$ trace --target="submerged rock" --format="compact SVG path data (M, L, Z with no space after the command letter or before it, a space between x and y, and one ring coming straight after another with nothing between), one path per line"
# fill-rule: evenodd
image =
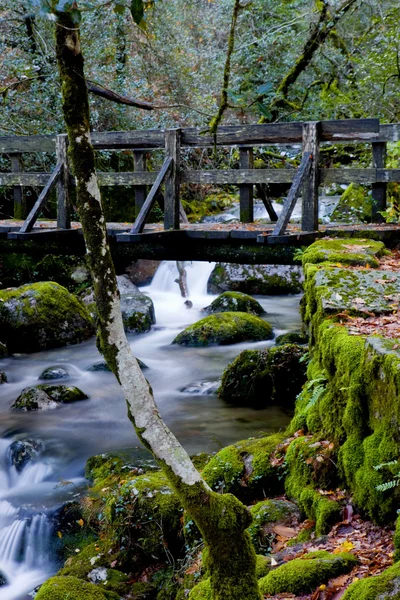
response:
M223 263L218 263L212 272L208 281L208 293L220 293L228 290L243 292L247 294L259 294L266 295L289 294L298 293L302 291L303 278L303 273L300 266L281 265L246 265Z
M2 587L8 584L6 577L5 577L1 571L0 572L0 587Z
M30 285L26 285L16 289L0 291L0 326L2 341L6 343L10 352L32 352L78 343L90 337L95 333L92 321L84 305L71 294L66 289L54 282L43 282Z
M218 392L221 398L230 402L241 405L248 405L249 402L258 407L265 407L274 403L279 404L294 405L295 400L306 380L307 364L302 360L307 352L306 348L293 344L287 344L268 349L256 350L244 350L234 361L228 365L223 374L221 384Z
M43 441L30 438L25 440L16 441L12 443L8 451L11 464L13 464L18 472L22 471L26 464L36 458L44 449Z
M256 315L260 315L265 313L265 311L258 301L251 296L240 292L227 291L219 296L208 306L203 309L204 312L208 314L231 311L235 312L236 311L255 314Z
M181 393L204 395L210 395L216 393L220 384L220 380L216 381L200 381L194 382L180 389Z
M105 361L100 361L96 363L95 363L87 368L87 371L94 372L111 372L111 370ZM147 369L149 368L144 362L137 358L136 359L141 369Z
M224 313L217 313L204 318L188 327L175 338L172 343L191 347L218 345L224 345L233 344L245 341L259 341L271 339L273 338L272 326L258 317L242 312L226 312Z
M278 567L270 572L267 576L260 579L259 584L261 593L265 595L274 595L282 593L289 593L297 595L309 593L314 590L317 586L327 583L331 578L350 572L358 562L357 558L353 554L347 553L331 554L325 551L317 551L305 555L300 558L294 559L285 564Z
M61 402L66 404L88 399L87 395L79 389L74 386L56 385L44 385L24 389L11 408L15 410L23 411L44 410L55 409Z
M58 366L53 366L47 368L43 371L39 377L39 380L50 380L65 379L69 378L69 374L67 370L62 367Z
M8 380L7 376L5 372L0 370L0 384L6 383Z

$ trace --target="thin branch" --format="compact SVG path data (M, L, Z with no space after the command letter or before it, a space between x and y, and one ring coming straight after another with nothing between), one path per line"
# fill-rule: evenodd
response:
M106 99L116 103L125 105L132 106L146 110L153 110L154 106L150 103L143 101L131 98L126 97L116 93L103 86L96 85L90 81L86 80L88 92Z

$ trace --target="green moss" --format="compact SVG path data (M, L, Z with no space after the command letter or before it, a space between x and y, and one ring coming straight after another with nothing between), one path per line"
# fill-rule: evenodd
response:
M394 538L395 555L394 556L395 561L399 561L400 559L400 516L398 516L396 520L396 524Z
M398 563L385 570L382 574L375 576L366 578L351 584L343 596L342 600L400 600L400 563Z
M283 434L275 434L264 438L245 440L224 448L213 457L203 470L203 477L214 490L233 493L242 499L254 501L267 495L276 495L282 491L283 483L278 469L271 465L270 457L272 453L283 438Z
M189 600L213 600L211 584L210 579L205 579L194 587L189 594Z
M276 345L293 344L308 344L308 335L298 332L288 332L290 333L283 334L277 337L275 341Z
M99 586L89 583L83 581L74 577L53 577L41 586L36 596L36 600L119 600L119 594L105 590Z
M211 304L202 310L208 314L231 311L236 312L238 311L258 315L265 313L265 311L258 301L251 296L240 292L227 291L218 296Z
M264 408L270 404L293 404L302 387L306 380L306 365L303 359L306 353L306 349L294 344L287 344L282 346L259 350L245 350L227 367L223 373L221 385L218 391L220 397L230 402L247 405L250 403Z
M303 266L310 264L314 264L326 262L335 263L339 263L345 265L356 265L363 266L378 267L379 263L377 259L385 253L385 247L383 243L371 240L357 239L352 238L350 239L325 239L319 240L308 247L304 252L302 258Z
M256 560L257 558L256 567L256 573L257 579L264 577L270 572L271 568L271 558L263 555L257 555Z
M272 545L276 537L276 535L272 529L272 524L278 522L282 524L290 524L294 517L298 516L298 511L296 507L293 503L283 500L275 500L271 499L262 501L250 507L250 511L253 518L253 521L248 530L253 544L257 553L264 554L270 553Z
M195 199L191 198L182 200L182 204L188 218L189 222L201 222L204 217L219 213L224 210L231 208L234 203L238 201L238 197L237 194L229 194L225 192L223 192L216 194L209 194L204 198Z
M63 287L52 281L23 286L15 290L6 290L0 291L0 328L2 332L2 339L7 345L10 352L31 352L80 342L94 334L92 321L84 305L73 296Z
M271 595L288 592L298 595L313 592L317 586L326 583L329 579L348 572L358 563L357 558L349 553L333 554L323 551L306 554L301 558L295 559L273 570L265 577L259 580L259 584L261 592L266 595Z
M232 344L247 341L259 341L272 339L273 333L271 325L258 317L250 314L239 312L227 312L223 313L217 313L204 318L188 327L175 338L172 343L187 346L199 346L222 345Z
M372 194L363 186L352 182L343 193L340 198L339 202L335 208L331 216L331 221L349 222L351 223L359 221L366 222L370 222L372 215Z

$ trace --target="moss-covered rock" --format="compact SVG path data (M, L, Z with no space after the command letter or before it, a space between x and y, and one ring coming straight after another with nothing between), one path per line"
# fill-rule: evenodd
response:
M285 265L245 265L226 263L218 263L215 267L210 276L207 287L209 293L221 293L229 290L234 291L238 291L252 295L256 294L269 295L301 293L302 289L303 275L301 267Z
M263 407L274 404L294 405L295 400L306 380L307 367L304 358L307 351L303 347L293 344L287 344L282 346L259 350L245 350L225 369L218 392L221 398L233 403L246 405L250 403L259 407Z
M189 326L177 336L172 343L191 347L217 345L225 345L237 343L245 341L259 341L273 339L273 333L271 325L258 317L250 314L238 312L226 312L224 313L217 313L204 318Z
M343 596L341 600L400 600L400 563L396 563L379 575L364 578L351 584Z
M198 584L190 591L189 596L189 600L213 600L212 593L211 584L210 579L205 579Z
M10 352L32 352L81 342L94 334L94 329L92 321L84 305L64 288L56 283L52 282L45 282L24 286L17 289L0 291L0 327L2 340L7 346Z
M120 595L116 593L103 589L103 588L74 577L61 577L57 576L50 579L41 586L36 596L36 600L67 600L120 600Z
M264 500L250 507L250 511L254 521L248 529L251 539L257 553L264 555L271 553L272 545L276 538L276 534L272 528L277 523L288 526L295 520L299 518L299 511L295 504L285 500L272 499L268 500Z
M156 321L155 316L154 305L150 297L140 292L132 294L122 294L120 299L122 316L125 330L129 333L143 333L149 331L151 327Z
M23 411L44 410L56 408L60 403L67 404L88 399L88 396L78 388L74 386L58 385L50 385L44 384L39 386L24 389L14 403L11 408L15 410Z
M371 192L366 187L356 183L351 183L343 193L337 205L331 215L331 221L337 221L346 223L363 222L370 222L372 215L372 204L373 204Z
M265 313L265 311L258 301L251 296L240 292L227 291L218 296L211 304L203 309L204 313L211 314L230 311L235 312L243 312L258 315Z
M266 595L273 595L281 593L291 593L297 595L309 593L313 592L317 586L327 583L330 579L351 571L358 561L356 557L348 553L333 554L323 551L318 551L307 554L300 558L295 559L274 569L265 577L259 580L259 584L261 592Z
M204 468L203 476L209 485L215 490L234 494L239 498L245 501L255 501L269 495L276 495L282 492L283 482L279 468L271 464L270 458L276 447L283 439L283 434L274 434L264 438L245 440L224 448L215 455Z
M308 339L308 335L304 333L298 332L288 332L288 333L280 335L275 340L276 345L293 344L303 345L307 345L309 340Z
M310 264L316 264L324 262L335 263L339 263L342 265L352 265L378 267L379 263L377 259L386 253L385 245L381 242L363 239L332 239L324 238L313 243L302 253L302 262L303 266Z
M185 211L190 222L201 222L206 217L212 216L232 207L234 203L238 201L238 196L234 194L230 194L226 192L222 192L214 194L207 194L207 197L184 199L182 200L182 204Z

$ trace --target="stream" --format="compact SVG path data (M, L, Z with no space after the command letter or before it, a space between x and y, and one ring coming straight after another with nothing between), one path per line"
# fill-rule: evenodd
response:
M125 402L112 373L87 370L90 366L103 360L96 348L95 339L81 344L28 355L17 355L0 361L0 368L7 373L9 383L0 386L0 573L8 583L0 588L0 600L27 600L32 590L58 569L50 554L50 541L52 534L51 516L60 505L80 494L86 485L83 473L85 461L92 455L134 446L139 442L126 415ZM208 278L215 264L209 263L187 264L188 286L193 307L188 310L184 305L176 282L177 272L174 262L165 261L161 264L150 286L142 288L154 301L157 323L149 333L129 336L132 351L149 367L144 371L153 389L161 415L190 454L202 451L213 452L226 445L247 437L279 430L288 424L291 414L277 405L259 411L248 407L233 407L216 397L215 388L225 366L245 348L260 348L272 345L273 341L204 348L186 348L170 344L183 328L205 316L200 311L216 297L206 293ZM63 366L71 376L67 383L79 387L89 396L89 400L43 412L19 413L10 411L10 406L24 388L36 385L43 369L55 365ZM271 323L276 335L300 328L299 295L286 296L256 296L267 312L265 319ZM43 441L37 457L18 471L11 460L13 442L28 438Z

